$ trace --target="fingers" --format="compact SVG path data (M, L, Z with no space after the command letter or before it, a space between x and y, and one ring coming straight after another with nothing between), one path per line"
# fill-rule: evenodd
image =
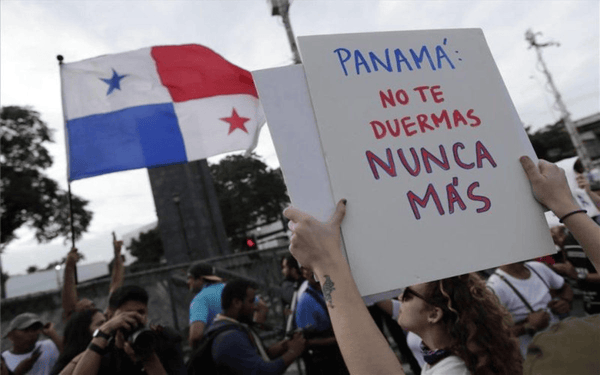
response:
M558 167L554 164L542 159L540 159L538 164L539 168L539 172L540 174L545 176L549 174L550 170L554 169L558 169Z
M342 199L337 203L336 210L333 214L330 219L330 223L337 226L340 226L346 212L346 207L347 201L346 199Z
M527 156L523 156L519 159L524 170L527 175L528 179L531 181L537 178L541 177L540 171L533 161ZM541 168L542 161L541 159L540 162L540 166Z
M288 227L292 232L296 227L298 222L308 219L313 217L306 213L291 206L283 210L283 215L291 221L288 223ZM335 225L339 225L345 216L347 199L341 199L336 206L336 210L330 218L329 222Z
M288 221L288 227L290 231L294 232L295 228L296 228L296 224L292 221L290 221L292 220Z
M136 354L129 342L124 342L123 348L127 355L135 362L136 362Z
M290 220L295 222L299 222L310 217L309 215L303 212L292 206L290 206L283 211L283 215Z
M113 243L113 247L115 252L120 252L122 248L123 242L124 241L120 240L118 241L114 241Z
M117 348L121 348L122 349L124 345L124 337L122 331L118 331L115 336L115 344Z

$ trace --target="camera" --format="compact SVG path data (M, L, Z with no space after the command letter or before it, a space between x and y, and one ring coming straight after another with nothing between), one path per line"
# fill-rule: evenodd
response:
M142 360L149 358L155 350L157 341L156 334L153 330L142 325L131 331L124 331L124 337L126 341L130 344L132 348L135 352L137 357L138 357Z

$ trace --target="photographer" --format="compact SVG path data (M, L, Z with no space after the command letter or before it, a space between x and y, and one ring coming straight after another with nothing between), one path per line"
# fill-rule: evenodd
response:
M115 290L109 302L115 310L114 316L94 332L92 341L81 357L73 361L77 361L73 374L77 375L112 374L185 374L180 344L181 338L161 327L146 328L148 309L148 294L143 288L136 286L125 286Z

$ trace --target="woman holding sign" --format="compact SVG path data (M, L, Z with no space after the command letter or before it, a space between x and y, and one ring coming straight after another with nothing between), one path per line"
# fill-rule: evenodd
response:
M470 275L465 275L434 282L416 285L405 289L401 297L404 301L398 321L404 327L420 335L425 345L431 350L428 356L430 361L424 368L422 374L517 374L522 372L520 355L516 341L509 336L506 314L477 277ZM291 220L292 236L290 250L300 263L313 270L321 282L336 337L348 368L352 374L402 374L403 370L385 338L381 335L365 307L340 248L340 225L344 217L346 201L342 199L329 222L322 223L295 208L288 208L283 214ZM555 166L544 161L540 162L539 168L526 156L520 159L531 183L537 199L555 212L564 222L584 248L597 269L600 264L600 228L585 215L580 215L578 207L573 201L563 173Z

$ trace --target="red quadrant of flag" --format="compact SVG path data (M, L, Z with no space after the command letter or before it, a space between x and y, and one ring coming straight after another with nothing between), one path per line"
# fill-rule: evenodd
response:
M156 63L156 67L162 83L168 90L174 102L182 102L190 100L211 97L220 95L247 94L259 98L250 72L235 66L210 49L200 45L184 45L182 46L162 46L152 47L151 54Z

